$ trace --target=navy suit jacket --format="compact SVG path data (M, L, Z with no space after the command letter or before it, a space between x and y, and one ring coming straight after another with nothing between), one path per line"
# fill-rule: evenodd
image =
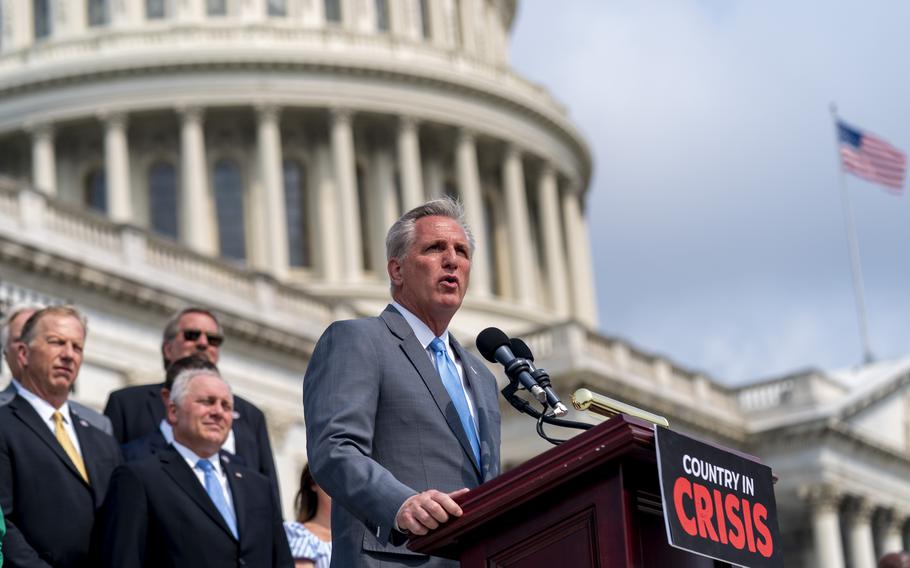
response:
M113 438L91 425L71 407L70 415L79 443L90 483L86 483L51 431L27 400L18 395L0 410L0 500L7 523L7 534L3 543L5 565L32 568L72 568L95 566L89 557L90 538L96 510L103 502L112 471L122 462L119 447Z
M236 464L223 453L221 459L231 492L239 536L235 538L191 468L173 446L169 446L142 460L125 464L115 470L94 535L100 566L106 568L184 568L245 566L250 568L289 567L293 565L278 506L267 478L252 470Z
M303 389L309 462L317 482L332 498L333 567L430 566L457 566L459 562L419 555L403 546L404 536L394 529L395 517L404 500L429 488L449 492L465 487L472 488L497 476L500 470L500 418L497 383L493 375L479 359L464 350L450 335L451 344L461 363L477 409L482 460L477 464L461 422L436 368L403 316L391 305L378 317L332 323L320 338L306 372Z
M165 409L159 395L164 383L126 387L111 393L104 411L113 424L114 436L122 445L158 432L161 420L165 418ZM269 478L273 485L276 497L280 496L276 468L268 435L265 415L255 405L239 396L234 396L235 415L233 426L236 453L245 465ZM128 461L143 456L142 452L152 453L162 446L163 437L156 446L154 439L123 449L132 456Z

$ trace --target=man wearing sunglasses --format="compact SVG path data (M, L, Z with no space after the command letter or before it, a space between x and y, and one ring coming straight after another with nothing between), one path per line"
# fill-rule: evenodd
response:
M113 424L114 437L123 445L144 437L162 435L169 443L170 430L166 418L167 383L163 382L149 385L130 386L111 393L104 411ZM175 314L166 324L163 335L161 349L163 363L166 370L176 361L192 356L198 356L217 366L224 337L220 323L212 312L199 307L188 307ZM244 465L263 474L271 480L276 496L279 488L274 460L263 412L249 401L237 396L234 400L233 426L222 449L235 456Z

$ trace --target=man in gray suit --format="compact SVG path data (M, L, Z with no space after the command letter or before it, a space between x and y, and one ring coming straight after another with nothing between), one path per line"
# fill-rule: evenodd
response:
M37 311L44 307L36 304L13 306L5 316L0 331L0 345L2 345L4 357L11 372L12 379L6 388L0 392L0 406L4 406L13 400L17 393L16 386L17 378L22 376L22 370L18 361L15 344L19 341L22 329L28 319ZM112 434L112 425L110 420L102 414L70 399L69 405L76 414L93 426L108 434Z
M496 380L479 359L465 351L448 331L449 322L460 307L468 286L474 242L460 205L449 199L434 200L407 212L392 226L385 242L393 301L379 317L335 322L324 333L316 347L304 380L304 402L309 462L316 481L332 498L333 567L364 566L457 566L458 562L415 554L404 546L408 534L423 535L462 511L453 498L497 476L500 470L500 418Z

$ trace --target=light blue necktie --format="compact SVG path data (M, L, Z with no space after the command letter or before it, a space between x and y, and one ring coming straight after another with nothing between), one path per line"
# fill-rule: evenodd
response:
M236 539L238 535L234 514L226 499L220 483L216 477L213 464L209 461L204 459L200 459L195 466L204 472L204 483L206 491L212 500L216 508L222 516Z
M436 368L459 416L461 422L473 451L477 464L481 465L481 458L478 434L468 406L467 399L455 364L449 357L443 341L437 337L431 341L430 348L435 355L435 362Z

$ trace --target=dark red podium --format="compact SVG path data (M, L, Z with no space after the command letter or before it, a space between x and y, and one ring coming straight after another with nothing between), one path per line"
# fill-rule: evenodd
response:
M416 551L460 560L463 568L534 567L563 568L610 567L680 568L729 566L723 563L673 548L668 545L662 512L652 426L648 423L621 414L475 489L458 499L465 514L428 535L412 539L409 546Z

